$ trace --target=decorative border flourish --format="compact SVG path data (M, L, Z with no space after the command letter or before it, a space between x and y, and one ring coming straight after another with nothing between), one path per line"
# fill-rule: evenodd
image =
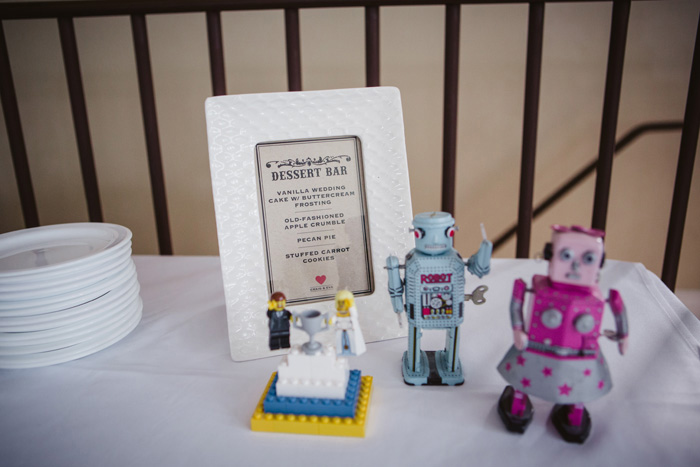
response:
M301 160L298 158L294 159L296 160L288 159L281 161L270 161L265 164L267 168L271 168L272 164L276 164L277 168L284 167L299 167L317 165L326 165L330 163L341 163L343 157L347 163L351 160L351 157L347 155L338 155L334 156L319 157L316 159L309 157Z

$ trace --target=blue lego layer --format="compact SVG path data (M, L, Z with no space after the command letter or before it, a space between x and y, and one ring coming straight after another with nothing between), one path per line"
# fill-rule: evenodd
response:
M361 370L350 370L345 399L310 398L298 397L289 397L277 396L276 391L277 375L272 383L263 403L264 413L272 413L302 415L310 415L336 417L354 417L361 386Z

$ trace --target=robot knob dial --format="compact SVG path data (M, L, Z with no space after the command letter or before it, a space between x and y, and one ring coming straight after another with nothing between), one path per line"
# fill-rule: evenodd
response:
M541 318L542 324L546 327L550 329L555 329L562 325L563 316L562 313L558 310L552 308L548 309L542 313Z
M574 322L574 326L577 331L582 334L586 334L593 330L595 323L595 319L591 314L587 313L583 313L577 317Z

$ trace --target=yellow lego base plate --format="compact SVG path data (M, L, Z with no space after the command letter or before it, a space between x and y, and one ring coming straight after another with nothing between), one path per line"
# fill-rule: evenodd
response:
M256 431L334 436L365 437L365 423L369 408L372 385L372 376L361 376L361 387L354 418L297 415L265 413L263 409L263 402L277 373L273 373L263 393L251 419L251 430Z

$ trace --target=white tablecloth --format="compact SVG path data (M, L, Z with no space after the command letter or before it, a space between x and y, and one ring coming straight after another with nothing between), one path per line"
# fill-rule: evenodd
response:
M620 357L614 343L600 339L613 375L614 387L609 395L588 405L593 421L592 435L584 445L572 445L561 440L548 419L550 404L534 398L535 418L524 436L506 432L494 407L505 384L494 368L511 344L508 307L513 279L545 272L546 263L529 260L494 260L491 275L481 280L468 278L467 290L483 282L489 286L486 305L467 304L460 353L467 381L461 387L408 387L401 380L400 360L407 343L400 339L369 344L367 354L351 360L351 366L375 377L366 438L344 438L251 432L250 418L271 373L277 368L279 356L235 364L229 356L221 275L218 257L135 257L144 303L144 318L134 332L109 349L77 361L41 369L0 371L0 466L109 466L356 465L406 465L629 466L699 466L700 458L700 323L654 275L638 264L608 261L603 273L602 289L618 288L627 304L630 322L629 354ZM444 331L426 332L424 349L438 349L444 341ZM393 313L389 310L358 310L362 313ZM605 328L614 327L609 311Z

